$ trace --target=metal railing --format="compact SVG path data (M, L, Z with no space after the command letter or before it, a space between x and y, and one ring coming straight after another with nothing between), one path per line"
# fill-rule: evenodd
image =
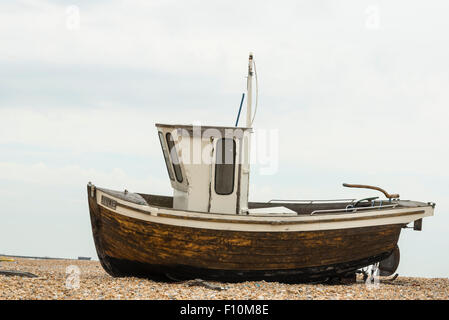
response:
M310 215L314 215L316 213L327 213L346 212L356 213L359 210L381 209L388 208L394 208L398 206L399 204L395 203L397 204L385 205L374 206L360 207L355 207L339 209L325 209L312 211Z
M296 200L298 199L292 200L285 200L277 199L273 199L267 202L270 203L305 203L309 204L316 203L323 203L342 202L349 202L351 203L357 200L358 199L325 199L305 200Z

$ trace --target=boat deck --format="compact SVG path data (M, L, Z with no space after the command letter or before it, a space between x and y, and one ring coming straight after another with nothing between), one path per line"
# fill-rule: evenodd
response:
M284 202L280 200L265 202L248 202L249 209L284 207L295 212L294 216L302 215L307 216L325 214L338 214L353 213L356 211L379 210L409 207L420 207L429 206L428 203L404 200L380 200L364 201L357 204L356 209L354 206L358 200L354 199L338 199L334 200L288 200ZM155 207L173 209L173 197L169 196L155 195L149 194L124 192L105 189L99 189L102 191L123 200L142 205L146 205Z

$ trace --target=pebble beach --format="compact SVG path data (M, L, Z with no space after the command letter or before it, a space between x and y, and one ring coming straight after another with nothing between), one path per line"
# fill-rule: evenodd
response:
M393 281L381 280L378 286L367 286L361 277L356 283L332 285L326 284L290 284L260 281L254 282L229 283L209 282L204 283L200 281L195 282L189 281L169 283L131 277L123 278L113 278L104 271L98 261L37 259L11 258L15 261L0 261L0 270L12 270L32 273L38 277L25 277L14 275L0 275L0 300L78 300L82 299L95 300L111 299L116 300L128 299L137 300L142 299L159 300L312 300L449 300L449 278L423 278L399 277Z

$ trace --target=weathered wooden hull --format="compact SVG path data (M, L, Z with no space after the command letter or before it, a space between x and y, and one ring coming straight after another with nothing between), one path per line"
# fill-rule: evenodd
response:
M230 281L263 280L270 281L308 281L344 275L383 259L389 255L397 244L403 223L385 225L329 230L278 232L255 232L228 230L215 230L157 223L119 214L104 206L100 206L92 195L95 191L88 187L90 213L94 240L100 261L104 269L113 276L134 276L161 279L168 277L176 279L188 279L197 278Z

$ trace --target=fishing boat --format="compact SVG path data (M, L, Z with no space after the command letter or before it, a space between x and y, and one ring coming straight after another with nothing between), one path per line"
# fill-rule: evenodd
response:
M246 127L233 126L225 127L176 124L155 124L169 180L173 189L173 195L159 195L112 190L96 186L90 182L87 186L88 200L93 236L99 260L105 271L114 277L133 276L165 280L171 279L182 280L198 278L221 281L245 281L256 280L293 282L318 281L351 276L364 267L377 265L382 275L393 275L399 264L398 239L403 228L422 229L422 218L433 215L435 203L401 200L399 194L391 194L379 187L359 184L344 184L345 187L362 188L379 191L385 198L371 196L360 199L314 200L273 200L265 202L249 202L250 145L254 116L252 109L252 88L253 76L257 77L253 55L250 53L248 65Z

